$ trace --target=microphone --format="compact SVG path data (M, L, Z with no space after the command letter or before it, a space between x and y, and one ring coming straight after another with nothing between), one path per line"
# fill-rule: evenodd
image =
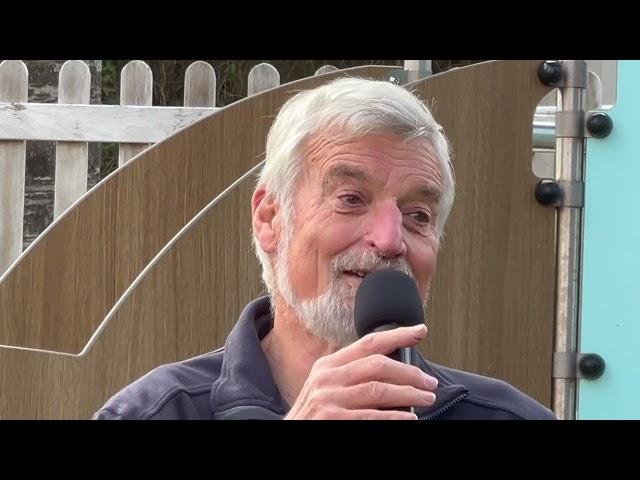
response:
M418 325L424 322L424 315L423 304L416 285L413 279L401 271L390 269L370 273L364 278L355 294L354 315L354 320L356 332L359 338L371 333L402 327ZM411 347L404 347L390 354L389 357L406 364L411 364ZM413 412L413 407L409 410Z

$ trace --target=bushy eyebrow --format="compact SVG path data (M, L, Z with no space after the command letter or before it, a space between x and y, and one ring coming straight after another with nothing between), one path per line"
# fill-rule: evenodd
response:
M422 184L414 193L410 193L406 196L411 197L416 197L421 200L424 200L431 203L439 203L442 197L442 193L440 189L434 186L427 184Z
M362 182L366 182L370 180L368 174L363 170L359 168L342 164L338 164L331 167L325 175L322 184L324 194L330 193L335 186L348 180L357 180Z
M331 167L325 175L322 183L323 193L327 196L336 186L349 180L355 180L365 183L371 180L369 174L364 170L350 165L338 164ZM437 186L429 184L422 184L414 190L406 192L405 199L415 199L437 204L441 201L442 192Z

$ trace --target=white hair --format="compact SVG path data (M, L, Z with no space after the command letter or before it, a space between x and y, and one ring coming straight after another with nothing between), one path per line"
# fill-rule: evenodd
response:
M390 82L355 78L341 78L317 88L299 93L287 101L280 111L269 132L266 147L265 163L258 180L258 186L264 186L267 193L277 200L284 215L285 237L289 239L292 233L294 187L302 164L301 151L306 142L315 134L327 131L338 132L345 140L357 138L372 134L395 135L408 140L423 138L431 144L440 163L443 182L443 193L437 209L436 232L441 237L447 217L452 207L454 196L454 181L448 144L441 127L434 119L429 109L417 96L405 89ZM262 265L262 277L274 305L275 287L273 268L270 258L260 247L254 233L254 245L257 256ZM274 257L276 262L285 260L279 254Z

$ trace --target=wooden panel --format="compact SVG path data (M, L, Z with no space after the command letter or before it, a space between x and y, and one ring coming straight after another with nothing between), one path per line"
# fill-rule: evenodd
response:
M421 347L426 357L438 363L503 379L550 406L555 251L555 210L539 206L532 194L538 179L531 173L530 160L532 145L531 123L537 103L549 91L538 82L536 74L537 62L492 62L447 73L407 86L436 108L436 119L443 125L453 147L457 184L457 199L446 230L427 318L430 334ZM210 344L199 344L204 352L220 346L244 305L263 291L258 263L251 250L250 195L252 186L244 184L224 203L199 214L179 238L174 239L147 268L140 284L133 286L112 314L123 323L175 316L201 322L204 329L217 322L217 330L209 331Z
M337 71L338 69L337 67L330 65L324 65L316 70L315 75L320 75L328 73Z
M21 253L23 241L23 221L26 150L25 141L0 141L0 276ZM26 65L21 61L6 60L0 63L0 102L26 102L28 93L28 71Z
M456 200L445 232L427 318L430 333L423 346L424 354L435 362L504 379L518 387L546 405L551 406L551 374L553 339L555 248L555 209L540 206L534 198L534 188L538 180L531 170L532 133L531 128L535 107L549 90L538 81L536 73L537 61L490 62L455 70L408 86L435 108L434 116L444 128L452 146L457 185Z
M390 67L367 67L351 69L301 80L237 102L152 147L142 155L115 172L57 220L29 248L11 270L0 279L0 344L25 346L67 352L79 352L103 318L141 270L190 219L227 186L262 159L267 131L277 110L288 97L301 89L311 88L343 75L357 75L382 79Z
M0 140L23 140L46 141L130 143L155 143L198 120L202 119L218 109L208 107L164 107L113 105L75 105L24 103L19 104L7 103L0 103ZM56 122L51 122L51 118L56 118Z
M78 356L0 347L0 419L89 418L115 392L158 365L194 356L221 345L247 299L258 294L261 288L257 261L251 250L250 200L254 185L254 176L247 176L245 180L218 204L207 209L191 222L193 226L180 239L180 249L167 247L166 254L160 256L154 268L143 276L119 308L105 320L94 341ZM212 287L222 294L212 293Z
M535 106L547 90L537 82L535 61L517 62L493 62L449 72L410 86L431 104L435 101L436 117L444 127L454 149L458 194L442 248L428 316L430 335L422 348L426 356L434 361L506 379L549 406L553 311L554 211L537 205L532 195L536 180L530 169L531 123ZM250 197L253 185L252 176L231 191L220 203L203 211L157 256L110 314L91 347L78 357L0 348L0 415L4 418L88 418L112 393L157 365L188 357L220 346L245 302L262 292L258 264L250 248ZM242 144L230 148L218 145L218 155L245 150ZM197 128L214 121L214 117L188 130L194 143L198 137Z
M269 64L265 63L261 63L252 68L248 75L247 88L247 95L251 96L266 90L277 87L280 83L280 77L276 68Z
M153 83L152 72L149 66L145 63L141 61L131 61L122 69L121 74L120 105L139 105L150 106L152 103ZM136 155L149 146L148 144L133 144L123 143L119 145L119 166L123 165Z
M58 142L56 148L55 181L54 218L58 217L87 191L88 161L88 142ZM60 71L59 77L58 104L88 104L90 100L90 74L89 67L81 60L72 60L64 63Z
M184 89L184 107L215 107L216 101L216 76L214 68L206 62L199 61L191 64L187 69L185 74Z

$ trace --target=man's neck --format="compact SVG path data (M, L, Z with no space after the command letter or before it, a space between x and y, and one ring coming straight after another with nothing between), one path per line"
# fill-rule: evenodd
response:
M273 375L274 380L284 400L290 407L295 402L315 362L320 358L338 350L325 341L313 336L304 326L293 309L278 297L276 301L273 329L262 340L261 344Z

